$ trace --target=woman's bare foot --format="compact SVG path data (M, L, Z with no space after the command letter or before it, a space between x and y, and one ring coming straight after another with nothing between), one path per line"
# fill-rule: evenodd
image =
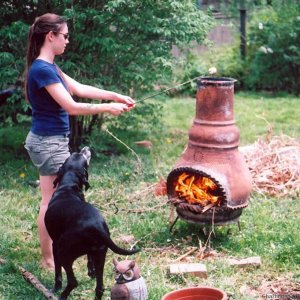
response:
M47 270L53 271L55 268L53 260L45 260L43 259L42 258L41 263L42 268L43 268Z

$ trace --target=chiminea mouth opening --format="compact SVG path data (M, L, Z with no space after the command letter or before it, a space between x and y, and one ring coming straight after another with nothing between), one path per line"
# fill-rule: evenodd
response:
M217 225L223 225L233 223L237 221L242 212L242 208L232 209L227 206L228 203L225 190L219 182L213 176L202 171L191 167L180 167L172 170L169 174L167 180L167 194L170 203L176 207L176 210L179 217L189 222L201 224L209 224L214 223Z
M208 207L219 206L227 206L226 194L220 183L214 178L210 175L200 170L195 169L190 167L181 167L175 169L169 173L167 180L167 191L169 199L173 204L177 204L182 202L187 203L191 205L196 205L204 209Z

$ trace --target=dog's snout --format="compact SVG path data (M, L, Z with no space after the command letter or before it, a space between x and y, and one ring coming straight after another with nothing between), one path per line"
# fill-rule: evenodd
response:
M87 146L85 146L81 151L81 153L86 152L90 152L90 148Z
M85 146L81 151L80 153L85 157L88 163L88 165L91 157L91 152L89 147L87 146Z

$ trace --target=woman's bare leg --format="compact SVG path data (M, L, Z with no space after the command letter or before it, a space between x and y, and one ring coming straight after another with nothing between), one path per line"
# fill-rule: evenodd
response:
M44 268L50 268L50 269L54 268L54 263L52 249L52 241L49 235L45 226L44 218L48 205L53 194L55 190L53 187L53 182L57 175L50 175L48 176L40 176L40 186L42 198L37 222L38 226L38 231L40 243L42 258L41 263Z

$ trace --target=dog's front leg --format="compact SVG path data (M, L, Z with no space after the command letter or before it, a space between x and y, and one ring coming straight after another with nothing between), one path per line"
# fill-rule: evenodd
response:
M101 300L104 292L103 277L104 268L106 255L107 249L105 249L97 252L93 255L92 256L95 268L96 283L95 296L95 300Z

